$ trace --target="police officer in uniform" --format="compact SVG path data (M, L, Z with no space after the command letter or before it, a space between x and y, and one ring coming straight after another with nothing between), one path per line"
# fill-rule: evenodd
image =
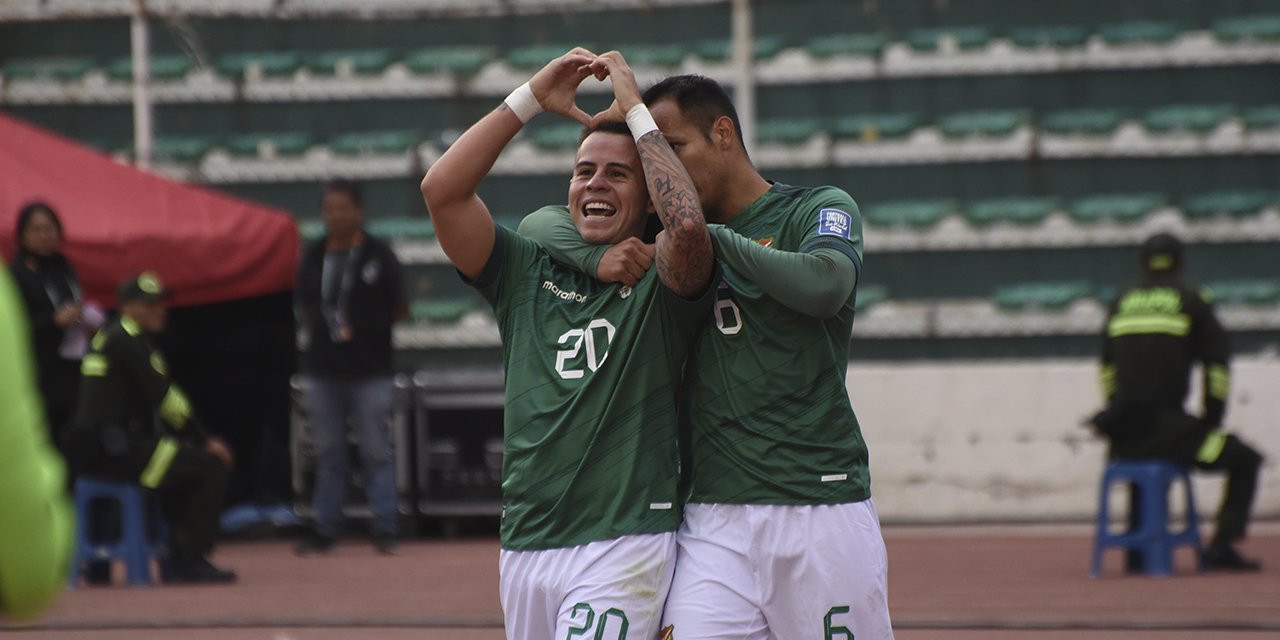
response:
M160 493L170 534L170 557L162 574L166 582L224 583L235 581L235 573L216 568L206 559L213 549L232 456L225 442L207 435L194 415L189 401L177 384L171 381L165 360L151 338L163 330L166 318L165 291L155 273L145 272L122 283L118 293L119 317L102 328L92 341L90 353L83 358L80 402L68 440L68 456L76 472L111 479L137 482Z
M1109 406L1092 420L1094 425L1110 439L1112 459L1165 459L1181 465L1228 473L1226 493L1218 518L1216 534L1203 555L1203 566L1210 570L1260 570L1260 563L1240 557L1232 545L1244 537L1253 502L1262 456L1237 437L1220 431L1230 387L1228 336L1213 313L1211 294L1194 290L1181 281L1184 261L1182 242L1168 233L1149 237L1140 250L1141 282L1121 292L1112 303L1105 329L1100 383ZM1184 412L1192 365L1201 362L1204 376L1203 415L1197 418ZM1137 569L1141 556L1129 555L1129 569Z

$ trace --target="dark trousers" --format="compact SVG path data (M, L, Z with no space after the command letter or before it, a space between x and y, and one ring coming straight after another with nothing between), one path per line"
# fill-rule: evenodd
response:
M162 509L169 528L171 559L176 564L185 564L206 556L212 551L219 529L219 520L228 478L228 471L218 458L207 452L182 444L157 488L162 500ZM138 482L154 451L156 442L135 443L127 454L119 456L98 455L85 459L81 469L83 474L121 481Z

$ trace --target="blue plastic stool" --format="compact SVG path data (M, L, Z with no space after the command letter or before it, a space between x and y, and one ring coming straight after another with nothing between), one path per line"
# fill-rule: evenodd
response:
M1173 574L1173 549L1179 545L1191 545L1195 550L1198 569L1202 560L1197 517L1189 477L1185 468L1167 462L1151 460L1123 460L1112 462L1107 466L1101 487L1097 529L1090 573L1092 579L1100 574L1104 549L1114 547L1139 550L1142 557L1143 572L1149 577L1163 577ZM1107 532L1109 487L1116 481L1130 482L1140 493L1137 509L1136 525L1132 531L1116 535ZM1186 497L1187 529L1179 533L1170 532L1168 526L1168 493L1170 485L1180 478L1184 484Z
M148 513L148 507L154 507L154 496L135 483L113 481L81 476L75 482L74 496L77 514L76 535L68 578L68 588L73 589L77 586L84 562L122 559L126 566L127 580L130 585L152 585L150 559L154 556L161 559L165 554L163 524L157 512ZM93 540L91 502L101 499L114 500L119 503L121 514L121 534L117 540Z

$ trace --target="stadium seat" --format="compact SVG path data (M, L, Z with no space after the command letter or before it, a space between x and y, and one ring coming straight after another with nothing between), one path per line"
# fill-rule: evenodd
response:
M670 45L633 45L617 47L617 51L622 54L630 66L648 66L668 68L672 68L680 66L689 50L688 46L680 44Z
M1114 460L1107 465L1101 485L1095 540L1089 577L1094 578L1100 576L1103 552L1108 548L1116 547L1141 551L1143 573L1150 577L1162 577L1173 573L1173 551L1176 546L1189 545L1193 547L1198 568L1200 563L1201 551L1197 517L1189 475L1185 469L1171 463L1152 460ZM1131 514L1133 529L1120 534L1111 534L1108 530L1110 488L1116 482L1129 483L1137 493L1137 513ZM1168 525L1168 502L1171 484L1180 479L1184 485L1187 525L1181 533L1170 533Z
M1177 130L1188 130L1200 133L1204 133L1212 130L1225 120L1235 115L1235 107L1227 104L1208 105L1194 104L1171 105L1150 110L1143 117L1144 124L1149 131L1162 132Z
M881 285L869 284L871 285L859 285L856 290L855 305L855 313L859 312L873 305L888 299L888 292L887 288Z
M195 64L186 54L177 54L165 55L152 55L149 62L151 77L159 79L173 80L183 78ZM131 80L133 76L133 62L131 57L122 57L114 60L107 66L108 76L114 79L126 79Z
M881 34L846 34L816 37L809 40L805 46L813 57L822 59L838 55L879 56L887 43L887 39Z
M1242 114L1242 118L1247 129L1272 129L1280 126L1280 105L1268 105L1245 110Z
M505 54L505 59L509 65L517 69L530 70L536 70L541 68L551 61L563 55L574 47L579 46L594 51L593 45L589 43L576 43L571 45L565 44L553 44L518 47L510 50Z
M1272 306L1280 302L1280 280L1236 280L1232 281L1222 281L1205 284L1218 304L1243 304L1263 306Z
M435 324L451 324L456 322L469 311L477 307L476 301L471 298L436 298L415 300L410 307L410 317L415 322L423 322Z
M315 136L306 132L281 132L237 135L229 136L226 141L226 147L233 155L271 157L279 155L299 155L315 143Z
M992 37L992 31L986 27L976 26L963 26L959 27L948 27L921 29L913 29L907 35L907 40L912 48L921 51L932 51L937 49L942 39L946 36L953 37L961 49L971 49L985 46Z
M964 212L965 218L972 224L980 226L1000 222L1010 222L1022 224L1035 224L1043 220L1047 214L1061 207L1058 197L1007 197L973 201Z
M941 200L914 200L887 202L870 205L864 212L867 223L878 226L903 226L917 228L926 228L934 226L945 217L957 211L957 206L955 200L943 199Z
M326 231L323 221L316 219L310 220L302 220L297 223L300 237L305 241L313 241L324 237Z
M316 53L305 57L305 66L314 73L328 75L335 74L338 68L343 65L350 65L351 71L357 74L369 75L381 73L393 60L393 53L387 49L368 50L330 51Z
M341 135L331 138L328 145L335 153L345 155L354 155L376 153L382 154L401 153L417 145L423 138L419 132L411 130L396 130L391 131L364 132Z
M1040 123L1041 128L1049 133L1060 134L1110 135L1121 123L1125 117L1124 112L1117 109L1072 109L1053 112L1045 116Z
M496 53L492 47L462 47L443 47L419 50L405 56L403 61L407 67L415 73L424 74L446 72L469 76L478 72L495 57Z
M1238 216L1254 214L1264 207L1277 203L1277 196L1275 192L1264 190L1223 190L1204 194L1184 199L1181 204L1184 214L1191 218L1202 218L1209 217L1222 213Z
M779 119L763 120L758 123L756 132L758 141L763 143L800 144L804 143L820 129L820 124L819 120L811 118L801 119Z
M379 238L399 240L425 241L435 238L434 228L429 218L376 218L368 221L367 227L370 233Z
M239 79L243 77L247 68L255 62L260 65L264 76L273 77L291 76L302 64L302 57L300 53L295 51L281 51L279 52L258 52L227 54L219 57L215 63L215 68L224 75Z
M1244 16L1220 19L1214 22L1212 29L1216 37L1221 41L1233 43L1240 41L1259 40L1269 41L1280 40L1280 15L1256 15L1254 16Z
M693 50L702 60L719 62L727 60L730 53L731 41L727 39L701 41L693 46ZM766 59L771 58L782 50L786 43L782 36L757 36L754 43L755 59Z
M960 137L978 134L989 136L1006 136L1031 119L1027 110L981 110L953 114L940 119L937 124L945 136Z
M1111 219L1117 222L1128 223L1138 221L1151 211L1166 205L1168 201L1167 195L1160 193L1134 193L1130 194L1101 194L1076 200L1069 208L1069 213L1075 220L1085 223L1093 223L1106 219Z
M1031 308L1063 309L1077 299L1091 296L1093 289L1087 281L1067 281L1065 282L1043 282L1001 287L994 292L993 297L997 306L1005 310L1023 310Z
M1008 34L1010 38L1017 46L1027 48L1038 48L1042 47L1065 48L1082 46L1088 39L1090 32L1085 27L1073 25L1022 27L1010 29Z
M152 153L155 159L185 162L189 162L198 160L211 149L218 144L219 140L217 136L166 136L156 137L153 141Z
M908 136L918 125L917 115L909 113L898 113L894 114L869 114L840 117L830 122L828 129L834 139L857 139L867 142L872 142L881 138L898 138Z
M5 78L9 80L52 80L67 81L78 80L89 70L96 66L96 58L89 56L80 56L76 57L53 57L15 58L5 61L3 69Z
M1171 22L1157 21L1131 21L1115 24L1102 25L1098 29L1098 34L1110 44L1158 43L1166 43L1177 37L1183 31L1177 24Z

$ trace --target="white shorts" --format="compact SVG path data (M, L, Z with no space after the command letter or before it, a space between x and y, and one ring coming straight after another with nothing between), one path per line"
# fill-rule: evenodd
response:
M687 504L684 522L677 535L679 549L675 575L664 614L664 627L671 624L673 640L877 640L894 638L887 606L887 556L873 502L869 499L858 503L807 506L775 505Z
M676 554L675 532L626 536L573 547L531 551L500 551L500 594L507 640L656 640L659 634L662 611L672 580Z

